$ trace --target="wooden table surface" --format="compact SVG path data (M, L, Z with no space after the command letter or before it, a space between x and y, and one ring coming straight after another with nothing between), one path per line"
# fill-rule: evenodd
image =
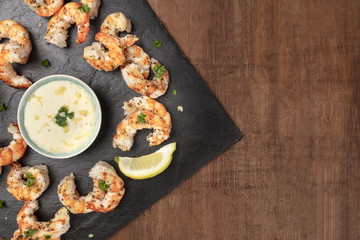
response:
M360 239L360 33L360 0L149 0L150 4L168 30L245 136L242 140L223 153L113 236L110 240L135 239L343 239Z

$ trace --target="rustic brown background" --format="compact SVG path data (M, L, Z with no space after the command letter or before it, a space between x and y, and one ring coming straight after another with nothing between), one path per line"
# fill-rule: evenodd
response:
M360 0L149 0L150 4L165 26L244 134L244 138L181 185L116 234L110 240L135 239L344 239L360 239L360 74Z

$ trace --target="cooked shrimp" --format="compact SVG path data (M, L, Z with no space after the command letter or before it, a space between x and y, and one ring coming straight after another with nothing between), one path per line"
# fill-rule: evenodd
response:
M106 33L110 35L118 37L120 32L124 32L125 31L129 33L130 31L131 33L131 22L124 14L120 12L116 12L107 16L103 22L100 29L100 32Z
M73 2L71 2L64 5L50 20L48 24L47 32L44 38L45 38L47 42L63 48L67 46L66 40L68 37L68 29L72 24L76 23L78 30L78 34L76 44L85 42L88 34L89 28L89 14L79 10L80 4Z
M31 10L38 14L39 16L48 17L49 17L53 15L62 7L64 0L24 0L25 3L29 6Z
M137 39L135 36L129 35L123 38L117 38L107 34L100 32L96 34L95 39L100 42L95 42L90 46L84 48L83 58L95 68L99 70L110 71L114 70L120 66L125 62L125 58L124 49L125 48L132 45Z
M126 18L124 14L120 13L113 13L108 16L104 21L101 27L101 31L95 35L95 39L99 42L94 42L91 46L85 47L83 56L85 60L91 64L95 68L99 70L109 71L113 71L118 67L124 64L125 58L124 49L129 47L133 45L138 39L135 35L127 35L124 37L119 37L118 33L126 30L128 33L131 29L131 22Z
M118 176L114 168L108 163L104 161L100 161L90 170L89 175L99 185L105 185L107 189L106 193L104 198L93 198L89 197L89 208L96 212L108 212L116 208L123 197L125 193L124 183L122 179ZM97 187L97 191L101 190L101 188Z
M125 36L120 38L119 35L120 32L131 32L131 21L128 19L126 17L123 13L119 12L111 14L110 15L106 17L101 26L100 31L101 32L105 33L114 37L119 38L121 45L119 45L123 48L126 48L132 46L138 39L137 37L133 35L129 35L129 34Z
M98 14L98 10L100 6L101 2L100 0L81 0L81 4L85 5L86 4L90 9L89 16L91 20L95 19L96 18Z
M39 208L38 201L37 200L33 201L29 201L23 206L20 210L17 216L17 222L20 230L20 234L25 234L23 233L31 229L36 231L34 233L31 237L31 239L49 239L49 238L45 236L50 236L50 240L58 238L69 230L70 226L70 218L69 213L65 207L61 208L55 215L55 217L48 222L39 222L34 214Z
M72 214L88 213L93 211L88 206L88 196L80 196L79 192L76 189L75 176L72 172L70 175L63 178L58 186L58 195L60 200L68 209ZM94 198L102 198L106 195L104 191L98 191L99 187L98 186L98 182L94 180L94 186L93 191L88 194L90 196Z
M122 179L117 174L114 168L108 163L100 160L89 172L89 177L93 178L94 184L93 190L86 196L80 196L78 192L74 181L75 177L73 173L69 176L65 177L60 183L58 187L58 193L60 201L68 208L70 212L75 214L86 213L93 211L98 212L107 212L116 208L123 197L125 192L124 183Z
M133 145L135 135L137 130L148 129L154 129L154 131L147 136L147 140L150 146L155 146L160 144L168 138L170 134L170 127L166 125L165 121L159 116L155 114L152 111L144 110L131 113L123 120L120 123L117 127L116 132L113 139L113 148L119 147L123 151L129 151ZM142 115L145 122L140 122L139 119Z
M28 31L22 26L16 22L12 20L4 20L0 22L0 40L3 38L9 38L9 42L5 44L0 44L1 55L0 62L1 65L9 62L12 63L16 63L25 64L29 57L30 53L32 49L32 45L30 40Z
M7 147L0 148L0 166L5 166L17 161L19 159L23 156L27 147L27 145L25 141L21 135L17 124L11 123L9 127L8 128L8 132L13 135L13 139Z
M131 149L134 141L134 137L137 131L137 130L148 129L154 128L154 131L147 136L147 141L150 142L150 146L153 146L161 144L164 141L169 138L170 132L172 127L170 114L169 114L164 106L156 101L147 97L143 96L134 98L128 102L124 103L125 114L127 115L125 119L121 121L117 127L116 132L113 139L113 148L119 147L123 151L127 151Z
M25 64L28 60L29 56L32 49L32 45L27 30L22 26L16 22L12 20L4 20L0 22L0 40L3 38L10 38L9 42L4 44L0 44L0 79L9 85L16 88L27 88L32 84L26 77L22 76L18 76L10 63L14 63Z
M142 75L142 70L138 64L131 63L126 65L121 71L124 79L128 86L132 89L141 94L152 98L156 98L164 94L167 90L169 82L169 73L156 59L152 58L151 61L151 67L155 75L152 80L148 80ZM161 72L158 70L162 70L164 72ZM156 75L156 69L158 72Z
M27 88L31 86L31 81L29 80L24 76L19 76L13 68L11 64L12 63L7 63L3 65L0 65L0 79L5 83L12 87L17 88Z
M127 103L125 100L123 108L125 110L124 115L128 115L133 112L137 111L146 110L151 111L155 114L161 117L165 122L167 126L171 126L171 118L169 113L166 109L164 105L160 103L153 99L146 96L143 96L139 97L135 97L130 100Z
M29 238L28 237L24 237L26 236L22 234L21 233L19 229L15 231L14 234L13 238L10 239L13 240L29 240ZM44 238L47 239L60 240L60 237L55 239L53 238ZM48 235L48 236L52 237L49 235ZM31 239L33 239L32 237Z
M48 173L48 169L46 165L42 165L31 167L23 167L18 163L14 163L12 169L9 174L7 178L8 192L10 192L17 200L22 201L32 201L37 199L47 188L50 182ZM26 181L23 179L27 179Z
M149 75L150 63L150 59L149 55L144 52L142 48L136 45L133 45L125 49L125 60L127 64L132 63L137 64L139 68L141 73L145 79L147 79Z
M85 47L83 56L85 60L89 63L95 68L99 70L112 71L114 70L122 64L123 64L125 59L124 50L120 47L120 43L118 39L110 35L100 32L96 34L95 38L98 42L94 42L92 46ZM106 48L102 47L102 46L99 42L101 42Z

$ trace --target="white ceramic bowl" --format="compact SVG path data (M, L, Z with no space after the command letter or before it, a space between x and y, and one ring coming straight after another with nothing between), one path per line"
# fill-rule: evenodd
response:
M100 130L102 120L102 116L100 104L97 97L91 88L79 79L71 76L65 75L52 75L43 78L34 83L31 87L27 89L22 98L19 105L17 119L20 131L24 139L30 147L40 154L50 158L63 159L72 157L77 155L89 148L96 138ZM90 96L95 108L96 118L96 123L93 132L87 142L77 149L70 152L62 153L53 153L45 150L38 146L29 136L26 130L24 122L24 110L29 98L33 92L42 86L49 83L56 81L68 81L73 83L79 86L87 92Z

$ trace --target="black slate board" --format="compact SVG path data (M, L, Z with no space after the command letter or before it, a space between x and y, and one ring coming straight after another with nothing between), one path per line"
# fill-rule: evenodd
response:
M26 65L14 65L19 74L23 74L33 81L52 74L68 74L81 79L93 89L99 98L103 112L103 122L100 133L95 142L89 149L77 157L61 160L50 159L42 156L29 148L19 163L31 166L43 163L49 166L51 185L39 199L40 209L36 214L41 221L47 221L54 217L55 212L62 206L56 194L56 189L60 180L72 172L76 174L77 187L83 196L92 189L92 180L88 176L88 172L93 165L100 160L108 161L117 169L113 156L138 156L151 153L168 143L176 141L177 146L172 163L166 171L151 179L138 181L127 178L118 171L119 175L124 179L126 191L125 197L114 211L107 213L95 213L71 215L71 228L61 239L88 239L88 234L94 234L93 239L104 239L108 238L158 200L173 189L203 166L241 138L241 134L237 128L163 26L145 0L102 0L98 18L91 22L91 27L86 44L75 45L76 28L72 27L68 41L68 47L64 49L46 43L43 37L46 31L48 19L40 17L31 11L22 0L0 0L0 20L11 19L20 23L29 31L33 47L29 61ZM124 117L122 108L123 102L140 95L127 87L119 70L108 73L95 70L82 59L83 48L91 44L103 21L108 14L121 11L132 21L133 31L140 39L137 43L151 56L163 63L170 72L170 82L169 89L165 95L157 99L166 106L172 117L173 127L170 138L161 146L149 147L145 137L151 130L140 131L136 136L134 146L130 152L123 153L118 149L113 149L111 143L116 126ZM16 215L24 203L17 200L6 191L6 177L11 168L6 166L0 179L0 200L6 200L5 208L0 211L0 235L5 239L10 239L17 228ZM11 88L0 82L0 102L5 102L8 111L0 112L0 146L5 146L10 142L11 138L6 129L11 121L16 122L17 107L24 91ZM44 69L40 64L43 59L49 59L52 66ZM154 40L160 40L164 45L159 49L153 47ZM185 111L179 112L176 106L182 106ZM174 88L178 91L176 97L171 93ZM37 26L39 22L43 23L41 27Z

